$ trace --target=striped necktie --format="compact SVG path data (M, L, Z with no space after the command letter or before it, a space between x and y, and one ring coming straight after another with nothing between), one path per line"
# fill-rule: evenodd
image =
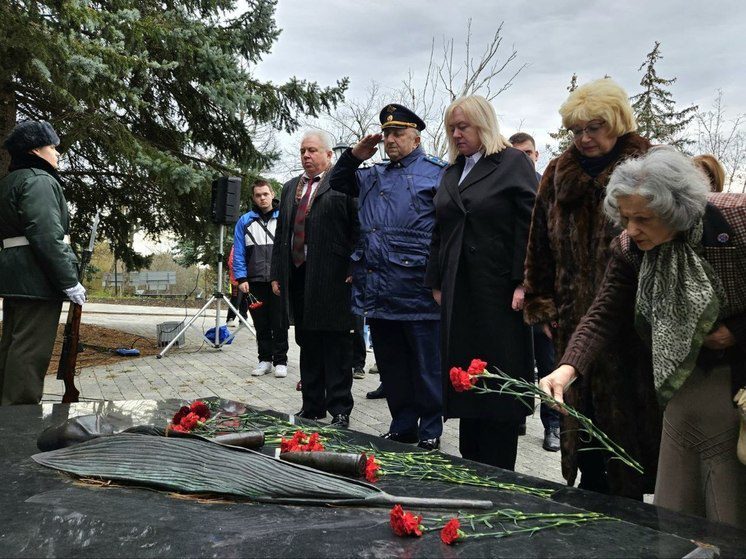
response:
M293 229L292 250L292 258L293 264L297 267L301 266L305 261L305 221L314 182L318 181L320 177L316 176L307 180L304 193L299 202L296 212Z

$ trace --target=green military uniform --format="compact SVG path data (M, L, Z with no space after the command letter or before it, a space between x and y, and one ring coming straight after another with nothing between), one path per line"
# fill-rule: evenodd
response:
M77 260L65 237L69 230L69 218L66 201L59 183L49 172L35 168L23 168L11 172L0 181L0 239L26 238L28 244L0 249L0 295L3 299L3 334L0 343L0 405L39 403L42 397L44 378L51 357L63 300L67 299L64 290L78 284Z

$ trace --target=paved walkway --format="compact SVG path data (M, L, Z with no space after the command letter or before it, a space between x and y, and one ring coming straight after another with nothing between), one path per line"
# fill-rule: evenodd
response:
M117 400L178 398L186 400L214 396L244 402L260 408L268 408L287 413L295 413L300 409L301 399L295 387L299 379L299 349L293 342L292 328L290 334L289 373L287 378L278 379L271 375L252 377L250 373L257 363L255 338L245 327L239 331L233 344L216 349L201 340L200 332L214 326L214 309L194 324L200 328L190 328L183 348L172 348L165 357L123 358L121 363L83 369L77 381L82 401L94 399ZM91 304L84 305L83 322L114 328L144 337L154 343L156 339L156 325L163 322L179 321L196 315L196 309ZM543 429L537 412L527 418L527 435L520 438L516 471L561 483L559 453L548 453L541 448ZM351 418L351 428L367 433L378 434L386 431L390 417L384 400L365 400L365 393L378 387L378 376L367 374L363 380L354 380L353 391L355 406ZM442 440L442 451L457 455L458 420L448 420ZM61 401L62 383L48 375L45 385L45 401ZM367 367L373 364L373 354L368 352Z

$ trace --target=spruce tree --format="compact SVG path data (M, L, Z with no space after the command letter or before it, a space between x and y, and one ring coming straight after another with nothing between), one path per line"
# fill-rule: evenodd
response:
M556 132L550 132L549 135L556 143L555 145L547 144L546 149L551 153L552 157L557 157L567 149L572 144L573 138L572 133L568 130L561 126ZM570 93L577 89L577 76L574 72L566 89Z
M666 88L674 83L677 78L666 79L658 76L655 65L663 58L660 49L660 42L656 41L653 50L646 55L646 61L638 68L639 72L644 69L644 74L641 80L642 91L630 98L638 126L637 132L655 144L670 144L684 150L693 141L683 137L682 134L696 115L697 106L691 106L681 110L676 110L676 104L670 91Z
M61 170L66 195L73 208L73 239L85 243L87 229L96 209L102 210L101 231L130 269L143 263L127 241L133 226L153 236L166 232L198 242L211 230L207 219L211 180L219 174L257 175L271 163L277 154L263 149L256 136L263 129L295 130L303 116L313 116L333 108L342 98L348 82L345 77L329 88L294 77L282 85L260 81L254 75L254 69L281 34L274 21L275 0L4 0L0 5L0 136L4 137L16 122L28 118L49 120L59 133L64 157ZM4 174L9 161L3 149L0 174Z

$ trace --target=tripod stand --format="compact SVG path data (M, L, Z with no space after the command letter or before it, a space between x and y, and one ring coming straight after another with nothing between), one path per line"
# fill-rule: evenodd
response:
M219 252L217 256L217 272L216 289L211 297L205 304L177 333L165 348L157 355L157 359L162 358L167 352L187 330L191 326L197 321L199 317L204 315L209 307L214 303L216 304L215 327L215 337L212 341L202 332L203 338L216 349L220 349L223 345L232 341L235 336L244 326L256 336L255 330L233 305L228 297L221 291L223 287L223 258L224 260L223 248L225 232L225 224L219 224ZM224 301L228 307L233 311L241 323L238 329L233 333L223 340L220 340L221 301Z

